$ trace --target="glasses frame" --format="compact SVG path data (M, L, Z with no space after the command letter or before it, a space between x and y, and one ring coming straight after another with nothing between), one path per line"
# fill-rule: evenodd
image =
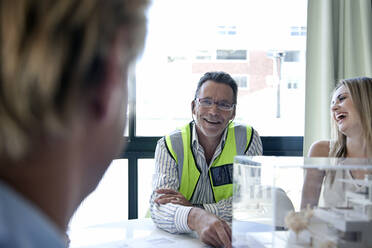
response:
M223 108L223 106L221 109L221 102L219 101L214 101L213 99L207 98L195 98L196 103L200 106L206 108L210 108L214 105L216 105L219 110L224 111L232 111L236 105L235 103L230 104L231 103L227 103L229 104L232 106L228 109ZM207 99L211 101L212 103L213 104L206 106L208 105L203 105L201 102L201 100L204 100Z

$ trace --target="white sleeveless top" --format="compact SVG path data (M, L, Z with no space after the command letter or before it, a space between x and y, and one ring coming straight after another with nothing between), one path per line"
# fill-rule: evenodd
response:
M319 202L319 206L326 207L346 207L347 203L345 199L346 191L357 192L362 192L365 188L365 187L358 185L355 180L352 176L350 170L344 170L340 169L340 170L331 171L334 172L336 172L332 183L332 174L334 174L330 171L326 171L326 174L323 182L322 191L322 198L323 202L321 201ZM351 180L353 183L347 183L339 181L339 179L344 179ZM334 144L331 140L329 143L329 152Z
M351 174L350 170L336 170L335 177L332 184L332 178L331 173L326 173L326 175L323 183L322 192L324 204L324 207L346 207L345 195L346 191L359 192L363 191L364 187L357 184ZM346 179L354 181L351 183L340 182L338 179Z

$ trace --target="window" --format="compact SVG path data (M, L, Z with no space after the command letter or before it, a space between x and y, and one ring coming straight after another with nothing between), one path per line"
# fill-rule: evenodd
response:
M285 51L284 62L300 62L300 51Z
M240 76L232 75L233 78L236 82L239 88L239 90L245 89L249 89L248 82L248 76L244 75L245 76Z
M239 87L236 121L250 124L263 136L302 136L304 132L304 97L306 30L306 16L307 0L292 1L288 0L255 0L251 1L241 0L204 1L190 0L155 0L149 10L148 34L144 52L136 67L136 121L135 136L162 136L192 120L190 103L193 99L199 78L207 71L225 71L237 79ZM285 89L296 89L296 96L290 96L291 92ZM295 79L296 83L288 82L288 78ZM279 107L281 115L276 114ZM213 5L213 11L207 11ZM297 100L292 103L287 99Z
M299 27L297 26L294 26L290 27L290 30L291 36L306 36L307 30L308 29L304 26Z
M235 25L228 26L222 25L218 26L217 27L217 33L220 35L235 35L237 34L237 30L235 29L237 29Z
M128 195L124 192L128 192L128 184L126 180L122 180L128 177L128 161L125 159L117 159L112 162L100 183L97 187L81 204L75 213L69 224L69 229L77 229L95 225L108 223L111 222L117 222L128 219Z
M195 59L198 60L211 60L213 56L212 52L208 50L197 50L195 55Z
M298 87L298 81L294 80L289 80L287 81L287 85L288 87L286 88L291 89L297 89Z
M302 155L303 131L306 23L306 12L307 0L224 0L220 1L206 0L155 0L148 12L148 33L144 52L129 78L129 103L127 117L127 128L124 135L128 142L126 151L121 154L121 158L114 161L96 190L83 202L70 223L70 227L79 227L100 224L92 221L91 215L99 216L94 219L104 223L145 216L149 207L148 202L152 189L151 181L154 168L154 151L157 139L192 120L191 105L199 78L207 71L220 70L228 72L238 82L239 90L236 121L250 124L260 133L264 148L264 155L297 156ZM287 30L292 30L299 33L294 36ZM280 117L276 114L280 105ZM100 197L108 201L97 201ZM215 11L210 12L211 5Z
M245 50L217 50L217 59L220 60L246 60L247 58L247 51Z
M152 191L152 177L154 173L155 165L154 167L155 162L154 159L139 159L138 168L138 175L140 175L138 178L138 217L141 218L145 218L148 213L148 211L150 207L149 202Z
M252 125L260 134L263 142L265 155L298 156L302 154L304 107L305 50L306 32L306 12L307 0L224 0L220 1L206 0L155 0L148 12L148 31L144 53L139 59L129 78L129 103L125 138L128 142L126 151L121 154L121 159L115 160L97 188L82 204L71 222L72 226L85 226L93 224L89 216L98 214L100 223L146 216L148 203L152 188L151 184L154 167L154 149L159 138L192 120L191 111L191 102L194 96L198 80L205 72L221 70L230 73L239 85L238 103L235 121ZM97 195L107 198L107 202L97 202ZM292 35L288 30L298 33ZM212 5L213 11L209 11Z
M302 26L303 27L297 27L293 26L292 28L291 26L291 36L306 36L306 27Z

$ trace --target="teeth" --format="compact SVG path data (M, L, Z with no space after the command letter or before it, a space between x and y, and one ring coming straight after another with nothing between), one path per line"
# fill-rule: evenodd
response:
M339 114L337 115L336 116L336 120L340 120L345 118L347 116L344 114Z
M214 121L206 120L208 122L214 124L218 124L219 122L218 121Z

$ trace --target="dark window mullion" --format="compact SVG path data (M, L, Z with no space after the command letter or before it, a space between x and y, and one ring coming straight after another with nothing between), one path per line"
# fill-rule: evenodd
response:
M136 135L136 81L135 70L135 66L131 66L131 69L129 70L128 83L128 94L129 100L128 98L129 112L129 138L129 142L133 140L135 140L134 139Z
M137 219L138 217L138 159L135 157L130 157L128 160L128 219Z
M134 155L128 157L128 219L138 219L138 156ZM129 100L128 98L129 112L129 123L128 142L127 147L135 140L136 130L136 86L135 65L132 65L129 71L128 82L128 94Z

